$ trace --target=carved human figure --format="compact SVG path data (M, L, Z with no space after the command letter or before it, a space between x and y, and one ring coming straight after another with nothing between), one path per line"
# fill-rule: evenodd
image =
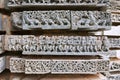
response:
M109 51L110 45L110 43L107 37L103 37L103 43L102 50L105 51Z

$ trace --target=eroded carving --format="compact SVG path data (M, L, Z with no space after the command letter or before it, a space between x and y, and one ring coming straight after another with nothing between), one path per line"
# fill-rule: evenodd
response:
M0 57L0 73L5 70L5 57Z
M25 71L25 60L22 58L10 58L10 71L13 73L24 73Z
M11 15L11 22L13 27L22 28L22 13L21 12L17 13L19 12L13 12Z
M73 30L82 29L87 29L91 30L92 28L92 30L103 29L110 29L111 23L110 15L111 16L110 14L105 12L91 11L73 11L71 12L72 20L72 28Z
M23 0L8 0L8 6L16 6L21 5L21 4Z

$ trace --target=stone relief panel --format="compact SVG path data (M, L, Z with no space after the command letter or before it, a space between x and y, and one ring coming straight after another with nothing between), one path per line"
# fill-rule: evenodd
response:
M70 23L70 12L68 11L24 11L23 14L23 29L32 29L36 28L47 29L70 29L71 24Z
M6 44L5 46L6 50L11 51L23 51L23 54L33 54L37 55L44 54L49 54L47 55L52 54L52 55L54 54L59 55L59 53L62 55L69 55L74 53L75 54L82 55L82 53L85 53L89 55L93 53L99 53L103 52L102 53L106 52L106 53L110 51L109 49L110 45L110 43L107 37L103 37L89 36L50 36L40 35L42 36L26 35L21 36L19 35L20 36L14 35L15 36L11 35L13 36L6 36Z
M97 11L70 11L62 10L58 11L60 10L56 10L54 11L30 11L18 12L14 12L11 14L11 18L12 26L20 28L21 28L22 26L23 30L40 29L70 29L75 30L79 29L84 30L98 30L100 29L107 30L111 29L111 25L112 25L111 21L111 17L110 13L103 12Z
M6 41L5 46L5 50L12 51L18 51L22 50L22 44L21 46L22 42L22 36L17 35L13 36L12 35L10 36L6 36L5 39L5 43Z
M111 48L120 48L120 38L109 38L109 41L111 45Z
M5 57L0 57L0 73L4 71L5 69Z
M13 73L18 73L33 74L49 74L47 73L56 74L97 74L99 72L105 72L109 71L109 60L103 59L99 59L83 60L71 60L63 59L65 60L57 59L31 59L15 58L11 58L10 61L10 71Z
M111 61L110 64L110 72L116 71L120 71L120 65L119 61Z
M94 30L103 29L110 29L111 23L111 15L109 13L97 11L73 11L71 12L72 28L73 30L82 29Z
M111 15L112 19L112 22L115 22L120 23L120 13L116 14L118 13L112 13Z
M52 66L51 60L46 60L40 59L42 60L38 59L39 60L35 59L36 60L32 59L27 59L25 62L25 73L28 74L46 74L51 72L51 64Z
M17 58L13 57L11 58L10 59L10 71L13 73L24 73L25 71L25 60L22 58Z
M43 6L43 5L47 6L48 5L50 6L57 5L55 6L59 5L61 6L74 5L72 6L76 5L80 5L78 6L85 5L83 6L87 5L92 6L90 5L94 6L93 5L95 6L100 5L102 4L103 5L108 5L109 4L109 0L9 0L8 4L9 8L11 5L12 7L15 6L13 7L18 6L28 6L26 5L33 6L33 5L36 6L34 5L39 6Z
M17 13L19 12L14 12L12 13L11 14L11 23L13 27L22 28L22 12Z

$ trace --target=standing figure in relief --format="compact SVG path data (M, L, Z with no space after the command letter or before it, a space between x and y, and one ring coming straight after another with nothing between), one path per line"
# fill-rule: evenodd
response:
M102 51L102 41L101 37L97 37L96 43L98 51Z
M109 51L110 45L110 43L107 37L103 37L103 41L102 50L105 51Z

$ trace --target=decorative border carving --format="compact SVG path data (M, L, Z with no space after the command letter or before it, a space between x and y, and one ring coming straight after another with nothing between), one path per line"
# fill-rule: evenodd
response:
M33 74L45 74L49 73L54 74L95 74L99 72L105 72L109 71L109 60L102 59L82 60L70 60L62 59L64 60L56 59L29 59L15 58L11 58L10 61L10 71L13 73L18 73Z
M115 61L110 61L110 72L116 71L120 71L120 62L118 61L119 62Z
M33 0L9 0L8 2L8 6L11 7L17 7L21 6L19 7L28 6L76 6L74 5L81 6L97 6L95 7L100 6L105 6L109 5L109 0L86 0L88 1L82 0L37 0L39 1Z
M59 11L57 10L53 11L30 11L18 12L14 12L11 14L12 24L12 25L16 27L21 28L24 30L39 29L37 28L42 29L68 29L75 30L79 29L84 30L98 30L100 29L107 30L111 29L112 21L111 22L111 17L110 13L98 11L77 11L61 10Z

